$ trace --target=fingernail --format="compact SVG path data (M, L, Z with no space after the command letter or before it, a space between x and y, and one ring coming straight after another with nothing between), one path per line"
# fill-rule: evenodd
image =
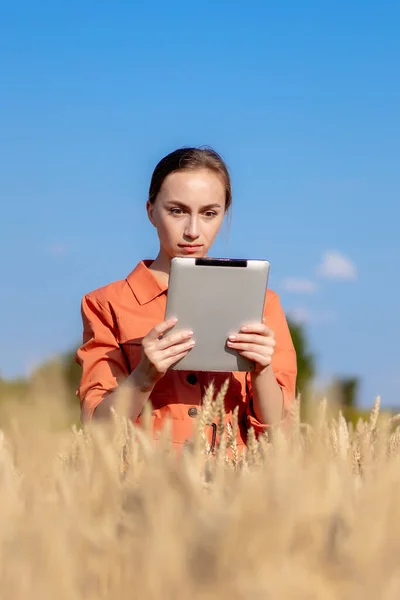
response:
M247 331L248 329L248 327L244 326L246 327L242 327L241 330L242 331Z
M234 335L230 335L229 338L229 340L235 340L236 338L236 336Z

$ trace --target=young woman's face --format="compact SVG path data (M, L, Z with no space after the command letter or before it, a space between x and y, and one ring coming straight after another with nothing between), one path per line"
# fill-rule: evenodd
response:
M225 189L222 179L212 171L203 169L196 171L179 171L171 173L164 181L154 204L147 203L147 209L150 220L157 230L161 249L170 259L176 256L188 256L201 257L205 256L212 245L224 219L225 209Z

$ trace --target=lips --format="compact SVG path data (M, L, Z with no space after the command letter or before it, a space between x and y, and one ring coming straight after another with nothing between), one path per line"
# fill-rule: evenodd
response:
M184 252L189 253L194 253L200 250L204 246L200 245L179 245L179 249L180 247Z

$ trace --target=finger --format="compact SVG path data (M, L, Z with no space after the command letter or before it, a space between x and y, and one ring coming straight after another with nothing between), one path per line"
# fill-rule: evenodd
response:
M167 357L174 356L182 352L186 352L192 348L194 347L195 343L193 340L189 340L178 344L176 344L162 351L162 353L166 354Z
M259 345L275 347L276 343L274 338L268 336L264 336L260 334L244 333L237 333L237 334L229 336L228 340L237 343L239 342L250 343Z
M161 371L165 371L173 364L178 361L185 356L186 356L193 346L194 345L188 345L190 346L183 349L183 345L180 352L174 352L168 356L164 356L159 363L157 368Z
M159 350L162 350L174 345L178 344L192 337L194 331L188 330L183 330L185 331L178 332L170 335L158 341L157 344Z
M146 335L144 339L148 342L155 341L163 334L170 330L177 322L177 318L172 318L154 326L152 330Z
M244 351L251 352L255 352L264 356L272 356L274 351L273 347L269 346L251 343L243 342L232 342L228 340L227 345L231 348L240 352Z
M164 361L162 369L166 371L169 368L187 355L188 351L187 350L183 352L182 352L179 354L165 361Z
M251 333L255 333L260 334L266 336L274 337L274 333L273 330L269 328L266 324L253 322L254 323L247 323L242 326L239 331L242 332Z
M240 355L249 360L256 363L262 367L266 367L270 365L271 363L271 359L259 354L260 353L254 352L241 352Z
M164 360L177 355L182 352L186 352L194 347L195 343L192 339L169 347L162 350L156 349L149 357L152 362L156 364Z

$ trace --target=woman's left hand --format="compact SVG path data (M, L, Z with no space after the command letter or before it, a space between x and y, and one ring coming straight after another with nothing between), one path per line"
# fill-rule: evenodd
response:
M228 347L238 351L242 356L254 362L255 366L254 375L260 375L271 363L276 344L273 331L263 323L249 323L242 327L239 332L230 336L227 341Z

